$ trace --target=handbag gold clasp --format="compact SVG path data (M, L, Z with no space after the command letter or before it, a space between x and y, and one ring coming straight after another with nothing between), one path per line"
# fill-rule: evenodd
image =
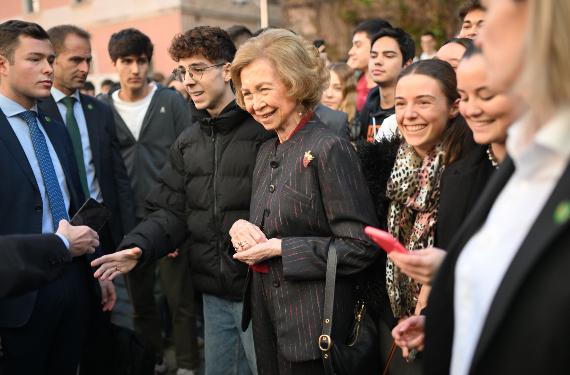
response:
M328 335L320 335L319 338L319 349L323 352L329 352L332 347L333 343L331 337Z
M355 313L355 320L358 324L362 319L365 311L365 303L363 302L358 302L357 307Z

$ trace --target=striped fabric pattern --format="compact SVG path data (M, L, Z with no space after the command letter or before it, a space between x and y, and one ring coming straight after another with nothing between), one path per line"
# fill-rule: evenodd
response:
M340 278L354 275L373 262L378 253L362 231L366 225L377 225L370 194L361 170L358 157L348 141L340 138L314 118L285 143L279 144L271 140L262 145L258 154L254 175L253 191L250 212L250 222L261 226L268 238L282 238L282 257L269 260L269 274L254 274L254 287L252 291L252 306L254 310L261 303L266 304L275 331L269 337L265 329L256 331L256 310L252 311L256 346L275 336L279 350L286 360L293 362L309 361L321 357L316 341L321 332L324 289L328 247L331 240L335 240L339 249L338 274ZM337 288L337 296L339 320L350 321L352 316L351 291L343 295ZM256 285L263 285L263 294ZM259 278L263 278L264 283L259 283ZM342 281L339 288L343 290Z

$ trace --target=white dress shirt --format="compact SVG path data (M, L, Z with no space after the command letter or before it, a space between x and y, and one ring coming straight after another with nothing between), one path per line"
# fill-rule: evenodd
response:
M100 202L103 202L100 186L96 176L93 158L90 143L88 130L78 90L76 90L71 96L76 99L73 106L74 116L78 125L81 137L82 148L87 181L90 197ZM54 87L51 88L51 93L57 105L59 111L64 122L66 121L67 110L65 105L60 101L67 96L62 92Z
M39 189L43 207L42 216L42 233L54 233L53 221L39 164L34 149L28 125L24 120L16 115L27 110L21 105L0 94L0 108L6 117L20 144L32 169L37 184ZM51 125L43 119L38 119L38 126L45 138L49 152L63 197L66 211L69 212L70 202L70 197L64 172L56 152L41 123L47 126ZM30 109L37 113L37 105ZM9 183L9 181L4 181L4 183Z
M113 103L115 108L131 132L134 138L138 141L143 122L150 104L152 98L157 89L156 84L150 83L149 85L151 89L147 95L143 99L133 102L128 102L120 99L119 94L120 90L116 90L112 95Z
M493 205L485 222L477 233L468 242L458 259L455 272L454 309L454 331L451 368L451 375L465 375L469 373L474 354L493 299L502 281L524 240L551 194L567 165L570 158L570 111L562 111L550 121L533 136L528 121L522 120L512 125L508 133L507 150L515 165L515 171Z

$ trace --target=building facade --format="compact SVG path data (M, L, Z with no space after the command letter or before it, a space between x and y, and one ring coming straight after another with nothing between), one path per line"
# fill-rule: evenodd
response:
M105 78L116 79L113 66L107 52L107 43L113 33L128 27L137 28L149 36L154 44L155 49L152 66L154 72L161 72L167 77L176 64L169 58L167 51L173 36L190 28L201 25L208 25L226 28L235 24L244 25L254 31L258 29L260 24L259 0L3 0L0 9L0 22L10 19L19 19L37 23L46 29L59 24L74 24L87 30L92 36L92 49L93 61L89 79L95 83L97 88L99 82ZM269 1L269 25L281 25L281 11L278 1Z

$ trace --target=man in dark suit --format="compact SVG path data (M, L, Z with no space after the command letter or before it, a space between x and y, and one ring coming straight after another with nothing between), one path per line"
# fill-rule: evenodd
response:
M53 234L33 234L0 236L0 286L0 298L20 294L34 290L58 278L65 270L66 265L70 263L74 257L94 252L98 242L98 234L87 226L73 226L64 220L59 223L57 232Z
M90 197L102 203L111 210L112 216L102 231L102 248L105 253L114 252L124 234L134 226L134 206L133 195L125 165L120 153L112 111L108 105L79 92L87 78L91 61L90 35L84 30L72 25L60 25L47 30L57 55L54 64L54 84L49 97L40 101L38 105L41 111L65 124L73 144L85 197Z
M3 214L0 218L0 235L53 233L61 219L67 220L84 201L71 143L63 124L37 110L37 98L49 96L52 84L54 52L47 33L38 24L12 20L0 24L0 174L6 183L0 184L0 207ZM8 373L29 374L76 374L81 350L86 316L85 306L94 295L95 289L85 257L74 258L62 277L39 289L17 297L0 299L0 332L3 354L0 364Z
M47 30L56 54L54 65L54 84L51 90L51 96L39 102L39 108L51 117L65 123L72 142L84 194L102 203L111 210L112 216L101 231L101 248L104 253L111 253L115 251L125 232L134 226L134 199L125 165L120 153L112 110L107 104L86 95L80 94L80 90L86 81L92 59L89 33L82 29L72 25L60 25ZM105 347L108 340L110 313L116 299L115 289L111 281L100 281L102 300L110 302L104 304L102 313L100 301L93 301L90 340L85 352L89 358L98 357L98 361L88 363L85 357L82 361L82 374L89 368L94 370L95 362L100 363L106 355L98 351ZM106 368L101 368L96 372L107 372Z

